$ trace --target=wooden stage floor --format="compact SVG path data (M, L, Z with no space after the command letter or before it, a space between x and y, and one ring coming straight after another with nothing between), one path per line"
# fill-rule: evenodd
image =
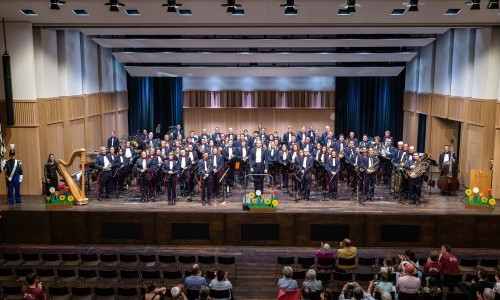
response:
M382 214L455 215L500 215L500 210L486 211L466 209L464 203L463 191L458 191L453 195L444 195L436 188L423 190L422 203L418 206L401 203L391 195L388 186L377 186L375 192L375 200L360 204L343 183L339 187L338 199L325 198L317 187L312 189L310 201L304 200L295 201L295 197L277 188L276 193L276 198L279 202L279 207L277 213L311 213L344 214ZM227 199L220 198L212 199L212 206L202 206L197 196L177 198L178 202L175 206L169 206L165 195L160 195L152 202L140 202L140 196L136 188L132 188L128 191L123 193L118 197L97 201L94 196L94 188L89 194L89 205L75 206L70 211L109 211L176 212L234 213L240 212L249 213L242 210L242 202L245 190L241 188L232 189ZM45 201L42 196L23 196L23 204L8 205L4 200L0 205L0 210L15 210L20 211L46 210ZM266 188L265 193L269 192L271 188ZM247 189L247 194L251 189Z

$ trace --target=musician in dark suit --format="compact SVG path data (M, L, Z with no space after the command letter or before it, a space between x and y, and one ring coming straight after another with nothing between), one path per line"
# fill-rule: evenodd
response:
M444 148L444 152L441 153L439 157L439 164L438 162L439 170L441 171L443 170L443 166L448 167L449 167L450 160L452 163L457 161L457 159L455 154L454 152L452 156L450 159L451 154L449 145L445 145Z
M290 126L288 126L288 130L287 132L283 134L282 141L284 143L288 143L290 142L292 138L291 137L295 135L293 132L292 127Z
M247 167L249 166L248 161L248 160L250 153L250 149L247 145L247 144L246 140L242 139L240 147L236 148L237 157L237 161L240 162L240 167L238 171L236 173L238 182L242 185L245 180L245 177L247 173Z
M353 141L354 142L354 146L357 147L358 145L358 139L355 137L355 133L354 132L350 132L349 135L348 140L347 138L348 143L349 141Z
M312 157L307 149L303 149L304 155L300 158L300 162L299 166L301 183L301 194L305 199L309 200L310 194L311 171L314 161L313 157Z
M372 144L368 137L368 135L364 134L362 138L362 140L358 145L362 147L366 147L367 149L372 147Z
M315 143L319 143L318 142L322 144L322 145L326 145L326 142L328 138L329 132L331 132L330 126L326 125L325 128L325 132L321 134L320 141L316 140Z
M189 192L188 185L189 187L188 182L190 177L190 173L192 169L192 162L189 156L187 156L185 148L180 151L180 153L178 158L179 168L180 193L182 197L187 196Z
M225 161L223 155L219 153L219 150L216 146L213 150L211 160L212 158L212 195L215 199L216 198L220 197L220 178L222 175L223 169L224 171Z
M203 127L202 132L199 137L199 140L205 139L207 143L211 138L211 135L207 133L207 131L205 127L204 129Z
M111 193L112 195L116 193L116 190L117 184L115 175L117 171L119 166L118 161L118 155L116 150L115 147L110 147L109 150L109 155L111 159L112 169L111 168L112 174L112 182Z
M307 136L309 136L313 142L314 138L315 139L316 134L317 130L314 130L313 126L309 126L309 131L308 129Z
M232 140L228 140L227 146L221 151L225 161L226 163L227 161L229 169L226 178L226 179L229 186L234 186L235 166L235 164L238 158L238 153L233 141Z
M272 142L266 152L268 162L269 172L273 179L273 186L277 179L278 165L277 160L278 162L278 154L279 150L276 148L277 143Z
M257 140L255 148L250 151L249 159L250 165L250 171L254 174L268 174L268 163L267 159L266 152L262 147L262 141ZM263 176L254 176L254 187L255 191L260 190L264 195L264 186L263 184L264 180Z
M376 182L376 176L379 166L379 162L378 157L374 156L374 151L371 147L368 151L368 155L362 159L361 158L360 165L360 171L365 173L364 182L364 192L365 200L373 200L374 196L374 189Z
M173 139L176 140L177 140L180 135L183 139L185 136L184 137L184 132L185 131L181 130L181 125L179 124L177 124L175 130L173 132Z
M305 142L305 139L308 135L307 130L306 132L305 126L302 126L301 129L301 131L297 132L297 141L301 143ZM312 136L308 136L311 138L315 137L314 136L314 132L313 130Z
M167 158L168 154L164 157L160 148L157 148L153 156L151 156L151 171L152 175L150 180L150 184L151 192L154 192L153 197L157 194L161 194L161 189L164 182L164 174L161 170L163 163L163 161Z
M213 164L211 158L210 160L207 152L202 152L202 158L198 162L198 168L200 176L200 181L201 189L200 193L202 205L211 205L211 195L212 191L211 190L212 182Z
M141 193L141 202L147 202L150 194L149 191L150 172L151 164L151 159L147 155L147 151L141 151L141 158L137 159L136 163L134 167L135 172L139 174L138 178L140 182L139 184Z
M132 147L130 141L126 141L125 143L125 147L123 147L124 152L123 152L125 157L128 159L132 160L136 155L135 148Z
M120 143L119 137L118 139L116 136L116 135L115 131L111 131L111 136L108 138L107 143L107 147L109 150L112 146L113 147L117 150L117 149L121 148Z
M16 154L14 148L14 144L11 144L11 148L9 152L9 160L6 160L2 170L5 171L7 190L7 196L9 204L22 203L20 188L23 178L22 162L16 159Z
M237 136L233 131L233 128L229 127L228 129L228 133L226 134L226 138L233 141L234 142L236 140Z
M335 199L337 198L338 179L341 168L340 160L338 158L335 151L331 152L331 156L327 161L326 165L326 169L328 173L329 187L329 194L330 198Z
M410 203L412 204L419 205L420 203L421 195L421 191L423 183L423 175L425 174L423 174L415 178L410 177L412 176L408 176L409 184L409 193ZM413 153L413 158L412 160L408 160L406 165L406 169L411 170L413 170L417 165L420 160L418 153Z
M281 150L278 152L277 157L277 161L279 165L281 173L281 176L282 188L288 191L289 172L289 168L290 158L289 153L285 144L283 144Z
M98 183L98 195L97 200L102 201L104 189L107 191L104 195L104 198L109 198L112 193L113 189L112 158L107 152L106 147L100 147L100 155L98 155L96 159L95 166L100 172Z
M213 140L214 144L219 145L219 144L221 141L221 137L222 133L220 131L219 127L215 127L215 131L213 135L212 136L212 142Z
M113 175L114 179L115 179L118 190L124 190L125 188L125 178L127 174L125 172L126 168L129 166L130 162L129 158L125 157L124 152L122 148L121 147L118 151L118 155L116 160L115 161L116 170Z
M154 148L158 147L159 143L157 139L154 138L154 136L153 132L150 132L148 135L148 139L146 145L147 148Z
M165 180L167 197L169 205L175 205L176 201L176 194L177 176L179 173L180 168L179 163L174 157L174 153L170 152L167 159L163 163L161 168L161 172L166 176Z

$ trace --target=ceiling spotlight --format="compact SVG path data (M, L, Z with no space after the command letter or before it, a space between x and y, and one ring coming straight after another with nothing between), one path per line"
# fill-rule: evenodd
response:
M110 8L109 11L116 12L118 12L120 7L124 7L126 5L124 4L119 2L119 0L110 0L110 2L104 4L111 7Z
M471 0L466 4L471 6L471 8L469 9L474 10L479 10L480 8L480 0Z
M286 0L286 4L280 4L280 7L285 7L285 11L284 14L287 15L296 15L298 14L298 10L295 7L294 0Z
M408 2L403 4L408 7L408 11L412 12L419 11L418 5L419 6L419 0L411 0ZM420 3L420 4L424 4L422 3Z
M57 10L61 9L59 8L61 7L58 6L66 4L65 3L65 1L57 0L50 0L50 9Z
M236 8L243 6L240 4L236 4L236 0L227 0L227 3L225 4L221 4L221 6L226 7L228 7L227 8L226 12L238 15L244 15L244 10L242 9L238 9Z
M356 5L356 0L347 0L347 3L345 4L340 4L341 10L345 10L351 12L356 12L356 7L361 7L361 5L357 4Z
M490 0L487 7L489 9L500 9L499 0Z
M167 6L167 12L178 12L178 10L177 10L179 6L182 6L182 4L177 2L176 0L167 0L167 2L166 4L162 4L162 6Z

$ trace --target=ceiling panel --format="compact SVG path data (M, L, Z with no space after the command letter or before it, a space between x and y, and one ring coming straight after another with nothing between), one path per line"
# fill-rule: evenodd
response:
M126 66L125 68L131 76L142 77L235 77L250 76L263 77L288 76L292 77L301 76L325 76L344 77L387 76L398 76L405 67L325 67L321 68L313 67L275 67L271 68L259 67L150 67Z
M423 47L433 42L436 38L429 38L381 39L377 39L373 38L369 39L215 39L149 39L143 38L139 39L107 38L94 38L93 40L102 47L109 48L208 48L212 49L223 48L314 48L361 47Z

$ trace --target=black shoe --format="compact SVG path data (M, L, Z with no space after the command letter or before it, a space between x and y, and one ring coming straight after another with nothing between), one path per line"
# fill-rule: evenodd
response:
M18 202L15 203L17 204L22 204L24 202L20 201Z
M97 201L102 202L102 198L98 197L100 198L97 198Z

